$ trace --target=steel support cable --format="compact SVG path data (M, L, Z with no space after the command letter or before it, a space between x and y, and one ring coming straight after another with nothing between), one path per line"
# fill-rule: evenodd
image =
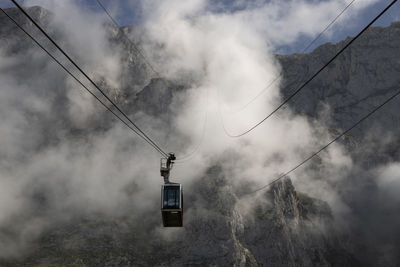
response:
M135 133L141 137L147 142L147 140L134 128L125 121L109 107L99 98L91 91L74 75L57 59L45 48L30 34L17 22L10 16L1 8L0 9L14 24L30 38L51 58L63 69L77 82L90 94L99 102L109 111L119 120ZM162 153L156 147L151 144L150 144L156 151Z
M140 50L120 28L118 23L112 16L101 2L100 0L95 0L98 4L104 11L113 23L118 29L126 39L135 49L155 74L162 78L162 77L159 72L155 70L155 69ZM206 109L204 121L202 134L200 140L198 144L192 151L185 155L179 158L175 161L175 164L179 164L185 162L194 156L195 154L199 149L204 139L208 113L207 111L208 107L208 91L207 89Z
M316 156L321 152L327 148L332 144L338 140L360 124L384 106L395 98L400 95L400 90L398 90L398 91L387 99L382 103L376 107L371 111L346 130L344 131L321 148L317 151L312 154L300 163L285 173L281 175L275 179L271 182L253 191L243 194L247 195L255 193L264 189L268 187L274 183L280 180L294 171L303 165Z
M140 50L128 36L121 30L119 25L118 23L112 16L101 2L100 0L96 0L98 4L104 11L113 23L118 29L119 31L125 38L134 48L143 59L145 62L158 77L162 78L162 75L157 71L155 69ZM180 164L187 161L193 157L199 149L204 139L205 134L205 130L207 122L207 106L206 108L205 117L203 127L203 131L200 140L198 144L192 151L185 155L179 158L178 157L174 164ZM206 106L208 103L208 92L207 95Z
M352 0L327 26L311 41L300 53L304 53L322 36L339 18L356 0ZM282 71L278 76L274 77L272 81L267 84L267 86L254 96L251 100L241 107L233 112L233 114L235 114L245 109L246 108L268 90L277 80L283 76L283 75Z
M165 152L145 133L126 115L104 92L75 62L49 35L45 32L41 26L37 24L29 14L14 0L9 0L14 3L19 10L41 31L52 44L74 65L90 82L118 111L122 114L124 118L128 120L134 127L137 131L141 133L141 137L154 147L155 147L160 154L168 158L168 154Z
M118 23L117 22L111 15L105 7L101 2L100 0L96 0L98 4L104 11L113 23L118 29L118 30L134 48L137 52L143 59L145 62L158 77L162 77L158 71L156 71L152 65L147 59L137 46L135 45L133 41L131 41L129 37L121 30Z
M288 97L277 107L264 118L253 126L247 130L239 134L234 135L229 133L224 124L223 126L225 133L230 137L240 137L245 135L255 129L269 118L275 113L283 106L287 103L296 95L328 66L331 63L347 48L365 32L370 26L386 12L389 8L393 6L393 4L397 2L397 0L394 0L388 5L366 26L338 52L322 67L297 89Z
M77 82L90 94L99 102L109 111L119 120L124 124L131 130L138 135L145 141L148 143L146 139L134 128L125 121L109 107L99 98L86 86L74 75L56 58L45 48L30 34L17 22L10 16L1 8L0 9L14 24L30 38L51 58L63 69ZM149 143L157 152L162 153L162 151L159 151L158 148Z

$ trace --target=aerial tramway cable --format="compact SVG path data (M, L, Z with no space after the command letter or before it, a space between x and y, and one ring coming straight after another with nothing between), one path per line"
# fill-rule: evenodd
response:
M142 137L147 143L147 140L143 138L139 132L134 128L126 122L117 114L109 107L99 98L86 86L75 76L57 59L45 48L30 34L19 24L1 8L0 9L16 26L35 42L42 50L46 52L49 57L50 57L62 68L77 82L87 91L99 102L118 119L130 129L135 133ZM150 143L159 153L160 151Z
M322 30L302 51L299 53L304 53L322 36L339 18L356 0L352 0L349 4L348 3L342 11ZM267 86L260 91L248 102L239 108L232 112L235 114L245 109L246 108L257 99L267 91L277 80L283 76L283 72L282 72L274 78L269 82Z
M127 122L121 119L121 117L117 116L115 112L111 113L115 116L120 120L138 135L142 138L156 150L164 157L168 157L168 154L164 151L143 131L110 99L99 87L68 55L38 24L34 21L30 15L26 13L24 9L14 0L11 0L24 15L45 35L62 53L90 82L123 116L127 121L133 125L133 127L129 126ZM2 9L3 13L9 18L21 29L41 47L47 53L71 75L76 80L82 85L83 85L76 77L72 75L70 71L69 71L57 60L52 56L51 56L49 52L34 39L32 35L28 34L25 30ZM109 107L102 102L98 97L94 97L99 101L111 112L112 111ZM95 96L90 90L89 91L85 85L84 87L92 94L90 95Z
M400 95L400 88L399 90L376 107L360 119L357 122L337 136L328 143L313 153L308 157L304 160L292 168L269 183L252 191L244 193L241 197L248 195L256 193L262 190L267 188L285 177L309 161L320 153L334 143L344 136L376 112L384 106L395 98ZM390 8L398 0L394 0L373 20L374 21L367 26L369 26L378 18Z
M323 66L317 71L305 82L288 97L271 112L265 117L263 119L247 130L239 134L232 134L228 132L224 124L222 122L225 133L230 137L235 138L243 136L247 134L256 128L268 119L282 107L286 104L296 95L303 89L331 63L345 50L367 30L370 26L386 12L389 8L393 6L393 4L397 2L397 0L394 0L388 5L366 26L352 39L341 49Z
M391 96L364 116L354 124L346 130L344 131L333 139L328 143L312 154L300 163L288 171L278 177L271 182L257 189L250 192L243 194L245 195L252 194L262 190L268 187L274 183L280 180L294 171L319 154L321 152L327 148L332 144L338 140L360 124L361 123L368 118L385 105L395 98L400 95L400 89L396 93Z
M117 21L113 17L100 0L96 0L96 1L113 23L118 29L129 43L131 44L155 74L164 81L164 79L160 73L156 70L141 51L127 35L121 30L119 25ZM204 121L201 135L200 140L197 145L194 149L185 155L181 156L180 157L176 159L175 164L180 164L189 160L190 159L196 154L200 147L204 139L206 126L207 122L208 112L208 88L207 90L207 95L205 113L204 117ZM353 0L354 3L355 0Z

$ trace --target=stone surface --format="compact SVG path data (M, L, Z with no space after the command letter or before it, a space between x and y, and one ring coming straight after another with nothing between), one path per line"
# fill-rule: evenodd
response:
M340 129L346 129L390 96L399 90L400 74L400 52L398 48L400 44L400 25L395 22L389 27L371 27L352 44L325 69L290 102L290 106L295 109L297 113L302 113L312 117L318 116L324 106L329 106L331 110L331 118L325 118L328 126ZM326 44L319 47L309 54L279 55L278 58L284 70L283 88L282 95L286 97L324 65L329 60L346 44L352 39L348 38L336 44ZM352 135L362 136L372 127L380 127L392 131L398 131L400 126L400 114L398 110L398 102L393 101L381 111L376 113L371 119L375 123L364 123L352 131Z

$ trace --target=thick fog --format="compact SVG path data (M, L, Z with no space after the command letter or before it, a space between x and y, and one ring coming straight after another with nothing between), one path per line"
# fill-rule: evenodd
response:
M169 109L171 120L167 125L162 116L153 116L130 107L132 119L167 152L175 152L178 158L191 156L175 165L170 178L184 185L187 194L195 194L192 183L202 178L210 167L219 164L234 188L245 183L253 190L268 183L300 162L333 138L324 128L323 120L315 120L293 113L289 107L284 108L248 134L239 138L230 138L227 134L235 135L244 132L262 119L282 101L279 79L246 108L242 108L282 72L272 52L279 46L293 44L302 36L314 37L351 1L237 1L234 12L207 0L143 1L132 4L142 8L143 19L140 39L142 52L164 78L184 85L186 89L175 94ZM135 220L159 221L159 193L162 180L159 174L159 154L113 117L41 50L35 45L23 45L24 50L13 54L7 43L0 41L0 48L0 230L0 257L14 256L26 249L49 227L67 222L77 217L100 213L110 217L127 216ZM121 61L126 57L126 51L110 42L107 36L107 16L83 8L73 1L32 1L23 2L27 6L39 5L52 11L50 28L69 54L97 81L103 81L108 87L118 91L124 79ZM341 196L340 192L346 184L344 180L358 168L343 145L335 143L320 155L321 164L318 170L305 166L290 175L296 187L311 196L328 201L339 224L347 228L352 210ZM399 202L399 162L376 167L369 175L377 178L379 198ZM369 0L356 2L326 34L330 35L333 30L349 27L352 18L365 8L378 1ZM26 36L20 34L9 39L32 43ZM51 49L67 66L72 67L60 53ZM329 109L318 117L330 118ZM74 72L85 84L89 84L75 69ZM9 21L3 19L13 31L18 31ZM27 27L36 36L40 36L37 30ZM160 224L154 226L152 231L159 232ZM48 47L52 46L41 37L39 38ZM149 79L155 74L149 71ZM148 219L149 214L156 218Z

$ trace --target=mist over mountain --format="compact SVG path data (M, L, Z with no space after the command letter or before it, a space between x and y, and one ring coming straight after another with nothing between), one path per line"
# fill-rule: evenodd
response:
M334 55L350 38L336 44L325 44L306 54L265 56L262 66L276 65L264 80L269 81L282 70L282 80L255 103L256 107L249 106L239 115L228 108L237 104L230 87L236 83L240 87L242 76L234 77L243 65L235 53L224 55L231 66L225 66L202 50L201 59L191 59L199 66L191 67L187 58L173 59L176 41L146 33L149 28L124 27L120 29L95 17L76 15L66 27L57 16L40 7L31 7L26 10L62 45L124 111L158 142L177 152L190 152L199 141L204 148L190 161L175 165L172 176L183 184L185 204L184 229L166 229L161 226L159 191L162 180L159 174L159 155L117 121L14 25L5 15L0 15L0 201L0 265L5 266L25 265L80 266L177 266L185 265L234 266L396 266L400 264L399 215L400 166L399 99L394 100L299 171L256 194L247 195L303 159L400 89L400 23L394 23L389 27L372 27L299 94L276 118L255 134L241 141L224 140L215 105L220 104L228 129L236 122L244 128L248 122L240 119L251 114L262 115L281 99L287 96ZM15 8L5 10L69 67L73 68ZM155 74L122 32L147 53L160 57L162 78ZM258 57L250 52L260 44L249 32L250 48L239 53L255 60L243 70L258 64ZM250 73L243 86L259 88ZM227 86L215 72L221 69L228 72ZM252 99L253 91L238 100ZM212 92L218 86L229 89L224 91ZM224 42L222 48L230 51L230 45ZM70 31L79 26L81 31ZM202 131L205 120L204 142ZM83 77L74 71L83 82Z
M389 210L395 210L399 200L394 193L398 188L398 174L393 172L398 163L400 154L399 123L399 99L387 105L351 131L343 140L353 160L353 169L342 183L337 185L340 189L340 193L352 210L351 223L352 240L358 243L364 266L369 264L379 266L399 264L399 244L395 225L399 223L399 217ZM372 27L309 85L290 105L296 112L304 114L311 118L322 121L327 130L337 134L344 129L348 128L366 114L399 90L399 62L400 26L399 22L393 22L390 27ZM297 83L313 73L337 51L351 39L347 39L337 44L326 44L317 48L310 54L283 56L278 56L285 72L285 78L283 94L288 94L295 88ZM392 263L376 261L378 258L385 259L389 258Z

